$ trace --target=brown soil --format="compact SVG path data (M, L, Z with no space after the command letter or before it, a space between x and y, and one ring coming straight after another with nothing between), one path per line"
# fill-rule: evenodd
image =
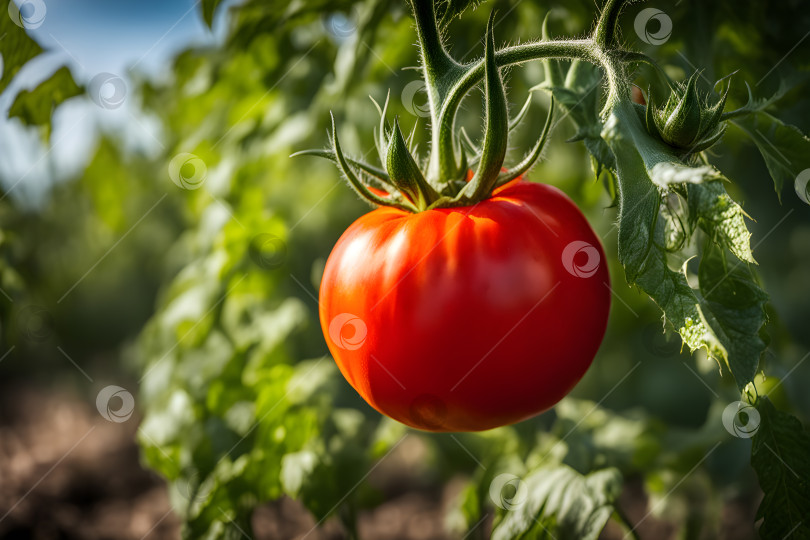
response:
M74 396L45 389L16 388L0 390L0 539L63 540L72 539L107 540L175 539L179 537L181 523L171 511L163 479L141 466L134 438L139 421L134 416L124 423L108 422L93 407ZM378 540L450 540L444 528L445 511L460 488L462 481L449 482L439 493L412 476L412 466L404 456L414 454L414 448L400 456L393 454L371 481L399 486L387 501L373 510L361 513L358 526L360 538ZM317 527L314 518L296 501L284 498L259 508L253 517L255 539L279 539L338 540L346 537L338 521L331 518ZM751 504L731 503L725 507L720 538L731 540L750 540L756 537L750 522ZM647 500L639 482L629 482L620 502L631 522L635 522L647 514ZM674 527L650 516L638 528L640 539L673 539ZM610 523L600 537L604 540L623 539L624 533L618 525Z

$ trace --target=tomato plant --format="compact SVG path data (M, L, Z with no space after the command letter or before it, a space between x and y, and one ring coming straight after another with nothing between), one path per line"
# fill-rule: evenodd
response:
M810 146L806 32L810 14L797 3L647 2L568 0L263 2L202 0L202 17L222 40L178 53L165 77L128 79L128 103L160 127L149 152L133 149L131 133L106 131L81 172L55 183L36 209L21 203L12 177L0 201L0 306L3 374L61 366L74 371L77 390L97 390L64 356L86 368L78 343L92 342L83 355L130 374L134 404L144 416L136 434L144 466L161 474L186 538L300 537L393 538L665 538L808 538L810 452L807 347ZM52 112L66 102L104 102L92 80L73 66L16 95L15 74L41 51L21 23L30 5L14 20L0 16L1 90L14 126L36 130L50 145ZM335 162L289 156L323 144L330 111L334 116L327 147L306 152ZM57 328L60 349L40 340L44 326ZM19 504L0 525L0 536L29 504ZM340 189L339 174L355 192Z
M495 58L493 18L489 19L484 59L486 126L480 150L468 140L475 171L469 171L464 149L457 160L453 130L455 110L466 90L441 96L431 82L434 118L435 143L427 174L423 174L396 121L391 129L386 122L387 101L381 111L377 147L386 171L346 159L341 149L333 120L332 152L308 151L335 161L359 195L390 210L377 210L358 220L344 233L327 262L320 289L320 320L333 355L345 378L374 408L410 426L433 431L480 431L523 420L550 408L571 390L593 360L605 330L610 299L610 285L602 245L575 204L557 189L517 181L537 160L549 135L554 106L532 151L512 169L503 169L508 133L521 119L508 119L505 90ZM414 3L422 41L426 80L444 75L430 64L450 60L437 38L432 5ZM368 186L355 175L352 164L375 181ZM341 334L347 326L353 336ZM544 344L539 355L535 343Z

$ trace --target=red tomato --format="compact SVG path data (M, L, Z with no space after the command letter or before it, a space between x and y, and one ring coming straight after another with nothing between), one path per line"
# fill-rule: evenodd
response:
M430 431L479 431L513 423L548 410L572 389L589 367L604 336L610 303L609 275L601 243L576 205L556 187L516 180L495 191L492 197L474 206L431 210L413 214L387 207L374 210L355 221L339 239L326 264L320 290L320 322L330 350L345 378L373 408L409 426Z

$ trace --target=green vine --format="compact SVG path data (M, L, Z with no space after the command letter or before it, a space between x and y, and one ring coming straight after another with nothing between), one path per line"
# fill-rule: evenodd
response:
M376 139L385 170L343 156L334 131L332 151L310 150L297 153L325 157L336 162L354 190L373 205L391 206L413 212L431 208L473 205L491 196L493 189L525 173L536 163L548 138L552 111L542 133L524 160L503 173L509 131L515 126L509 119L502 69L534 60L562 59L587 61L601 67L606 77L608 90L604 111L605 115L620 102L630 103L630 83L626 75L625 64L640 62L640 56L614 47L617 17L627 0L611 0L603 12L592 38L576 40L548 40L495 49L493 14L487 24L484 57L468 64L458 63L447 51L442 42L432 0L412 0L423 76L427 89L431 129L431 144L425 172L419 169L420 159L411 152L397 126L389 128L385 118L387 106L380 110L381 124ZM485 126L482 144L478 148L463 131L455 128L456 115L463 98L483 80L485 96ZM366 175L384 181L382 186L377 182L372 186L386 193L378 196L364 185ZM471 180L466 182L470 165L476 165ZM366 173L358 176L353 169ZM474 153L466 155L465 147ZM525 106L517 118L525 114Z

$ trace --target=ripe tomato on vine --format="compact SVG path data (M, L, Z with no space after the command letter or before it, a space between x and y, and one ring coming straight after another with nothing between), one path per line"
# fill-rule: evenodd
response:
M428 210L414 214L395 208L380 208L361 217L341 236L327 262L320 288L320 321L330 349L343 375L373 408L409 426L432 431L478 431L516 422L547 410L568 393L588 369L604 335L610 303L609 276L601 243L580 211L566 195L552 186L516 180L495 190L492 196L472 206Z

